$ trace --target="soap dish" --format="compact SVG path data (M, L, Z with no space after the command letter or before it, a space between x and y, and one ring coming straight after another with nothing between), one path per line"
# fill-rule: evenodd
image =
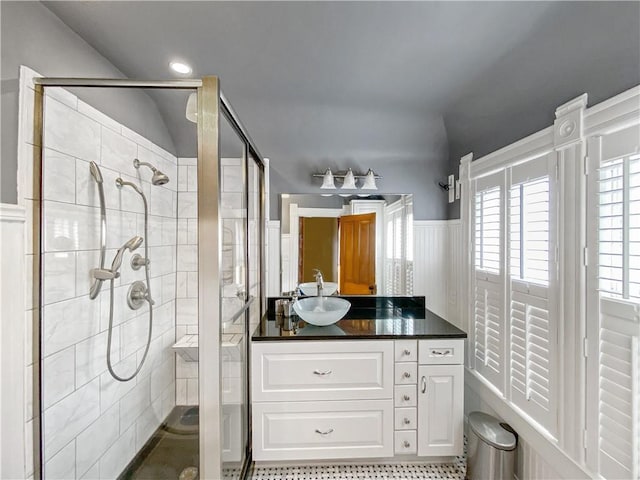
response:
M189 362L198 362L198 337L197 333L192 335L185 335L173 345L172 349L182 357L184 361Z

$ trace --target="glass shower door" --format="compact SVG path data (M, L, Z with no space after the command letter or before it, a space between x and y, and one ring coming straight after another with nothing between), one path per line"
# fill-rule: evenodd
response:
M220 180L222 244L221 303L222 420L222 456L223 478L228 479L239 479L247 454L248 435L247 342L247 331L246 312L253 299L249 294L247 283L248 260L247 255L247 208L246 153L245 143L231 126L225 116L221 114L220 119Z

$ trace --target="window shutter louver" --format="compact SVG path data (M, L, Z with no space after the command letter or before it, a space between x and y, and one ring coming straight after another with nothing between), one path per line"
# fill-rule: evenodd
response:
M640 432L640 404L638 386L639 357L637 332L639 319L637 306L623 304L607 299L601 299L601 308L599 371L599 416L598 420L599 434L599 455L600 473L606 478L637 478L639 466Z
M519 167L512 177L509 199L509 284L510 288L509 373L511 401L550 432L555 433L557 422L555 371L557 367L556 331L557 323L552 313L549 285L550 281L551 214L550 207L550 180L548 174L549 167L547 157L542 157Z
M484 178L482 184L476 186L477 190L474 196L474 240L475 270L473 316L473 350L474 366L477 371L502 392L504 383L504 294L501 261L502 209L503 197L500 184L503 180L503 175Z
M636 126L607 135L598 140L596 152L596 179L591 185L597 196L595 217L596 234L592 237L597 247L597 270L592 287L599 290L598 312L590 312L590 332L594 339L592 354L597 358L597 369L591 367L591 393L590 400L594 402L593 411L597 416L590 425L597 431L597 472L604 478L639 478L640 472L640 214L640 156L636 153L640 145L640 129Z

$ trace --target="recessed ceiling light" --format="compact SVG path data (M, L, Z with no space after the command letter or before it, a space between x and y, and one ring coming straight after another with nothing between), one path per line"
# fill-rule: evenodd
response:
M170 63L170 68L174 71L181 74L188 74L192 72L192 68L188 65L184 63L175 61Z

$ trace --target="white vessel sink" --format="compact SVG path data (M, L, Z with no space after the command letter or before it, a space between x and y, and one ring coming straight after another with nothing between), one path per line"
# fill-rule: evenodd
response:
M308 282L302 283L299 286L300 289L305 296L317 296L317 286L316 282ZM327 296L332 295L336 292L338 288L338 284L333 282L324 282L323 291L323 295Z
M307 323L318 326L323 326L332 325L344 317L349 310L351 305L350 302L344 299L335 297L310 297L297 300L293 306L296 313Z

